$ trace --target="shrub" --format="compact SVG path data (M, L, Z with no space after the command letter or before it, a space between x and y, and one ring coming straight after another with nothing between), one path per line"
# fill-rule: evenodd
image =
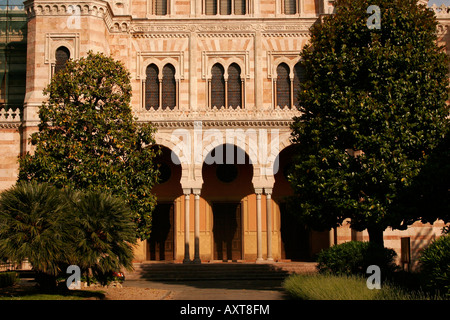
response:
M73 198L73 211L74 215L72 219L75 226L73 229L75 242L73 247L74 249L74 264L78 265L85 273L90 268L95 278L101 283L105 284L113 278L113 272L123 269L132 270L133 252L133 245L136 244L136 224L133 222L131 208L120 198L104 192L98 191L90 191L85 193L81 193Z
M41 184L34 182L29 183L21 182L0 194L0 256L5 257L12 262L19 263L26 259L29 260L37 274L42 275L39 279L46 279L40 284L54 286L56 282L56 277L60 271L60 263L67 258L70 230L66 230L67 221L65 213L68 209L67 204L63 201L59 190L46 183Z
M397 267L394 261L396 254L394 250L382 247L378 245L368 242L352 241L333 246L320 252L317 260L318 264L317 268L320 273L329 273L341 275L366 275L367 266L376 265L380 267L383 276L387 276L397 269Z
M59 277L67 277L66 270L68 265L76 264L84 271L90 270L99 281L106 282L114 271L119 271L123 268L132 270L133 246L136 242L136 228L130 208L123 199L101 191L76 192L69 190L61 190L46 183L34 182L21 182L0 194L0 256L17 263L26 259L30 261L36 274L36 280L42 288L56 288Z
M18 276L17 272L0 272L0 288L2 288L14 285L18 280L19 279Z
M420 270L427 282L427 286L432 290L436 290L446 295L450 295L450 235L446 235L440 237L432 242L428 247L423 250L419 259L420 263Z

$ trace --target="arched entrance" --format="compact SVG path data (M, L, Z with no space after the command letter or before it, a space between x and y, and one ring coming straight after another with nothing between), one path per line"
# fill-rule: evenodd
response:
M157 204L152 215L152 230L150 238L147 241L147 260L158 261L170 261L175 259L175 215L174 200L182 194L180 181L181 175L181 166L174 164L171 158L173 152L168 148L161 145L161 155L155 158L155 163L159 165L160 176L159 183L153 187L152 192L157 196Z
M229 144L224 144L216 147L206 156L202 169L203 182L202 191L202 197L210 204L212 211L212 260L233 261L243 259L243 231L242 208L241 200L246 196L253 193L252 176L253 178L253 168L248 156L243 150L236 146Z

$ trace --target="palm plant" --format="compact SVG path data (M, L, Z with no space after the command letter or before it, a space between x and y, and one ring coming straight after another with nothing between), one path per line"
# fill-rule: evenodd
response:
M91 269L95 277L102 282L106 281L106 277L114 271L118 271L122 268L132 270L133 246L136 242L136 226L132 219L132 213L130 209L122 199L100 191L89 191L73 197L73 221L75 224L75 256L77 260L76 264L85 272Z
M47 284L56 285L56 277L61 271L61 262L66 261L70 253L69 242L70 235L67 225L69 221L67 213L69 209L66 201L64 201L59 190L49 184L32 182L21 182L0 194L0 255L13 262L20 263L27 258L38 275L37 280L46 280L40 284Z

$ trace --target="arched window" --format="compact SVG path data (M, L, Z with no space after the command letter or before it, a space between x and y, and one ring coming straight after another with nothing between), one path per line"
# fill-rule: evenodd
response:
M177 97L176 96L176 87L175 72L175 68L170 64L166 64L163 69L162 90L162 107L167 108L174 109L176 106Z
M235 63L234 63L229 66L228 71L227 95L227 107L230 106L234 108L239 107L237 106L243 107L242 94L242 83L240 75L241 71L240 67Z
M220 108L225 106L225 87L224 72L224 68L218 63L212 67L211 74L211 107L215 107Z
M297 13L297 0L284 0L284 14L288 15L292 15Z
M159 103L160 99L159 94L159 70L157 66L152 64L147 67L146 71L145 92L145 108L148 110L152 108L156 109L159 108Z
M306 72L305 68L299 63L297 63L294 68L294 72L293 93L293 104L295 107L299 107L299 103L298 99L300 92L300 84L305 80Z
M55 53L55 63L54 72L55 74L64 69L67 61L70 59L70 52L67 47L62 46L57 49Z
M290 74L290 70L288 65L282 62L277 68L276 96L276 106L284 107L286 106L291 107L291 91Z

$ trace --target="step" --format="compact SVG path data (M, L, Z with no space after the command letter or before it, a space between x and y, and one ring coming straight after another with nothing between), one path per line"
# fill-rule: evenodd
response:
M274 263L267 264L245 263L213 263L191 264L167 263L144 263L134 264L134 271L130 272L125 272L126 279L131 280L215 280L262 280L277 279L281 280L285 278L290 274L295 273L314 272L315 268L315 264L308 263L306 264L288 264L284 263L280 264Z

